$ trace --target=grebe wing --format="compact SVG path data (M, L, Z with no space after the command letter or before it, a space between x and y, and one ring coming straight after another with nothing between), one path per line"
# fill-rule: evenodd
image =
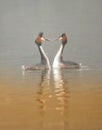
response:
M67 69L81 68L80 67L80 65L78 63L71 61L64 61L60 63L60 68Z

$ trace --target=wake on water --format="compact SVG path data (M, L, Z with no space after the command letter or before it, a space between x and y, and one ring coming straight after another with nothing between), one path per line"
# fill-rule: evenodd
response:
M84 70L88 70L91 69L87 66L82 65L82 63L79 64L80 66L79 70L81 71Z
M80 68L76 70L82 71L83 70L89 70L91 69L87 66L82 65L82 63L79 63ZM31 66L22 65L21 68L23 71L29 70L27 69ZM32 67L33 67L33 66L32 65Z

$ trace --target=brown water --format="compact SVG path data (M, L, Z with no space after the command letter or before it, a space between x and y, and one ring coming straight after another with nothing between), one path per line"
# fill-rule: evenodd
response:
M0 130L102 130L102 0L35 0L0 0ZM40 31L43 31L45 37L51 39L53 42L46 42L42 45L50 61L51 65L60 45L59 41L54 41L52 40L58 38L64 32L68 37L68 43L65 47L63 57L66 60L70 60L78 63L82 63L82 68L79 70L61 70L41 71L22 72L21 68L22 65L33 65L39 62L40 58L39 54L38 49L34 41L36 37Z
M0 129L3 130L53 130L51 129L60 130L101 130L102 128L102 80L101 82L102 76L102 70L66 70L68 71L62 70L63 71L56 70L52 70L54 71L45 71L29 72L23 73L22 77L21 79L1 81L0 82Z

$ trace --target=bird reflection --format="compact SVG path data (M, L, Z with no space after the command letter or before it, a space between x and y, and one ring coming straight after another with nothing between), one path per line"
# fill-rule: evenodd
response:
M51 95L49 91L50 89L50 70L44 70L42 71L41 80L39 84L39 88L40 87L37 93L38 97L37 95L37 101L38 101L40 105L40 108L43 112L47 107L47 102L50 97L51 99Z
M56 110L60 110L62 114L64 111L64 110L68 108L69 93L69 90L67 81L64 79L63 70L59 69L53 69L53 73L54 79L55 90L54 91L57 99Z
M62 121L61 120L62 128L64 129L68 129L68 125L69 127L68 122L68 106L70 93L69 91L69 87L67 82L64 78L63 71L62 69L53 69L54 82L55 86L55 91L54 91L56 96L57 102L56 106L56 110L60 112L61 117Z
M37 92L37 96L36 99L38 103L39 111L40 109L40 114L41 116L39 120L41 121L40 124L42 127L43 130L49 123L53 125L58 124L58 128L59 127L63 129L68 129L68 110L69 94L69 87L67 81L64 79L63 70L57 69L53 69L53 73L49 73L51 72L50 70L46 70L42 71L41 80L39 84L39 88ZM58 122L56 119L57 117L59 120ZM53 79L52 81L52 77L53 75ZM53 82L50 82L51 81Z

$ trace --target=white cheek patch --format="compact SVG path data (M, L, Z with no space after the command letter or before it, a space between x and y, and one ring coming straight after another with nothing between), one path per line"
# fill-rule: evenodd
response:
M59 40L62 40L62 37L60 37Z
M41 40L44 41L46 40L42 37Z

